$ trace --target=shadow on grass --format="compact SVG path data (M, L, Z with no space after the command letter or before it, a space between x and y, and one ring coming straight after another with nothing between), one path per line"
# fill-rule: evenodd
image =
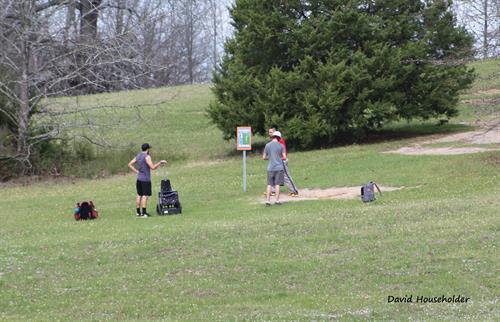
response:
M475 130L475 127L462 124L416 123L400 123L396 124L391 124L382 129L369 132L363 139L356 139L351 136L345 136L336 142L328 145L312 147L307 149L299 149L287 143L287 147L290 152L299 151L310 151L314 150L348 146L354 144L375 144L389 141L393 141L443 134L450 134ZM267 138L257 136L252 145L252 150L247 152L247 156L261 155L267 142ZM242 155L242 151L238 151L235 149L224 154L224 157L237 157Z
M436 135L439 134L450 134L475 130L475 127L462 124L445 124L441 125L439 124L423 123L425 124L399 124L391 125L376 131L370 132L362 142L354 142L358 143L372 144L387 141L391 141Z

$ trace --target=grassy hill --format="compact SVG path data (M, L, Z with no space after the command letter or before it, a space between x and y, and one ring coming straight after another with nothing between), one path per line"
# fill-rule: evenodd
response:
M90 112L83 112L79 117L95 124L103 124L92 131L87 129L71 129L69 136L86 136L108 146L104 148L91 147L92 160L75 165L70 163L63 170L68 175L98 176L102 172L115 174L129 171L126 165L140 149L140 145L146 141L154 147L152 154L157 158L164 158L170 162L194 160L211 160L225 157L233 152L234 142L227 142L222 139L220 132L209 120L206 116L205 110L212 98L209 85L202 85L182 86L87 96L75 98L68 98L60 99L55 102L56 106L77 106L82 110L91 109ZM80 139L75 146L79 148ZM94 107L103 107L96 111Z
M380 153L420 140L417 135L463 130L466 126L458 123L498 116L498 61L476 63L480 77L472 89L464 95L460 108L464 113L450 124L437 127L436 122L395 124L372 143L290 154L290 167L299 189L356 186L374 180L383 185L406 188L386 193L374 203L364 204L358 200L332 200L304 201L266 208L260 203L265 186L266 164L258 155L251 154L248 163L248 192L242 192L242 163L231 142L225 142L203 114L211 97L208 86L202 85L93 96L80 98L79 104L108 105L149 103L154 105L140 109L144 123L137 122L137 109L114 111L110 118L117 117L124 122L109 128L106 139L116 145L116 150L99 150L97 160L87 171L104 166L126 169L126 162L133 157L140 142L149 141L154 147L154 159L165 158L174 162L154 172L153 180L154 194L158 191L160 179L168 175L180 195L184 213L177 217L134 218L135 177L130 174L94 179L56 179L29 185L4 184L0 189L0 320L344 320L496 320L500 318L498 306L498 244L500 197L499 173L500 152L447 156L410 156ZM75 222L72 217L74 203L86 199L94 199L102 218L92 222ZM465 303L388 303L388 296L411 296L416 301L417 296L435 297L459 295L471 298ZM152 213L157 197L153 196L149 209ZM479 104L475 99L485 99L488 104Z

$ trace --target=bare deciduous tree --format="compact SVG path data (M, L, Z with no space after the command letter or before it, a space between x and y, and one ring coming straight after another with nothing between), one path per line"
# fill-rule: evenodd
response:
M0 158L29 162L33 147L41 142L57 138L67 127L95 127L96 123L82 117L68 121L67 114L80 114L83 108L75 103L70 107L50 106L53 97L197 82L209 81L211 69L218 60L218 53L221 49L223 10L221 4L212 0L0 0L0 139Z
M3 72L0 81L0 94L4 99L0 109L1 118L6 120L12 135L4 139L11 141L14 151L1 150L3 160L8 158L29 163L32 147L41 142L55 138L66 128L75 126L75 122L51 122L43 118L48 115L54 120L58 114L57 110L47 108L51 97L64 96L69 94L106 91L127 88L140 88L144 75L156 67L145 63L140 55L127 39L118 37L102 39L97 38L97 23L100 1L92 1L84 4L80 2L80 37L70 37L68 31L73 19L69 13L70 18L59 29L53 20L59 20L61 11L72 7L72 2L58 1L48 2L1 0L2 9L0 22L0 39L3 44L0 57L0 68ZM71 112L78 113L77 107Z
M500 30L500 1L496 0L457 0L455 3L455 9L460 21L469 31L473 33L477 41L479 49L483 58L494 56L498 56L499 52Z

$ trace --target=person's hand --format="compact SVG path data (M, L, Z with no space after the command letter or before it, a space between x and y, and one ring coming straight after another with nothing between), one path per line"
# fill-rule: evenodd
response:
M168 162L166 160L162 160L161 159L160 164L165 164Z

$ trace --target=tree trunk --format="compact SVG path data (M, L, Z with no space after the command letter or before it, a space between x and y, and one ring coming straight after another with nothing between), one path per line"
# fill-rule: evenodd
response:
M123 34L124 24L124 10L125 0L117 0L117 4L116 21L116 35L118 36L122 34Z
M194 45L194 19L193 14L194 6L194 0L189 0L187 16L188 21L187 32L186 46L187 52L188 67L188 71L189 83L193 85L194 79L194 56L193 58L194 52L193 53Z
M488 18L489 20L488 13L488 0L483 0L483 4L484 14L483 19L484 17L483 34L483 58L487 59L488 55L489 43L488 44L489 39L488 34L488 22L489 24Z
M212 52L213 59L213 63L212 61L213 68L215 68L217 64L218 60L218 50L217 46L218 42L217 43L218 31L218 18L217 13L218 15L217 7L217 3L215 0L211 0L210 2L212 7L213 13L212 11L213 25L213 49L212 47L213 53Z
M75 11L76 7L75 0L69 0L67 5L67 9L66 20L64 31L64 36L63 42L64 40L64 46L66 46L68 41L71 37L71 31L76 32L76 28L72 29L74 27L75 21Z
M24 43L22 50L21 75L18 85L18 91L19 107L17 115L18 130L17 143L17 153L18 157L23 158L29 157L28 143L29 119L31 108L29 100L29 85L28 83L30 54L31 56L30 46L27 40Z
M91 42L97 38L97 25L99 13L99 8L101 4L102 0L82 0L80 3L81 20L80 23L80 40L83 42Z
M132 24L133 16L132 12L130 10L127 12L126 19L123 29L123 33L128 33ZM133 8L137 8L139 5L139 0L134 0L134 1L131 6Z

